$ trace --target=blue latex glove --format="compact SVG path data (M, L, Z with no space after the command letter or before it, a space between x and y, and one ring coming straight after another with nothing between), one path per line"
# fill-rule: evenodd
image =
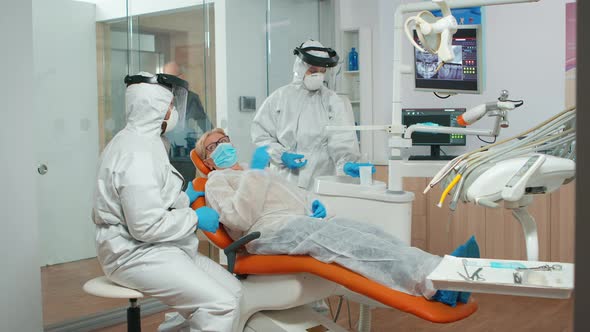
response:
M215 233L219 226L219 215L216 211L211 208L204 206L205 207L198 208L195 212L198 218L197 228L206 231L210 232Z
M250 165L251 169L258 169L262 170L266 168L270 161L270 156L267 150L269 146L262 146L257 148L254 152Z
M205 193L201 191L195 191L194 187L193 186L192 181L190 181L185 192L186 194L189 198L189 205L190 205L196 200L200 197L204 197L205 195Z
M281 159L283 163L287 168L292 169L297 169L302 167L306 165L307 164L307 160L303 161L303 162L300 160L304 158L304 155L300 154L296 154L287 152L284 152L281 157Z
M318 218L325 218L327 214L325 206L318 200L314 200L312 203L312 213L311 217Z
M360 163L348 162L343 166L343 171L348 175L352 177L360 177L359 171L359 167L364 166L372 166L372 173L373 173L377 172L373 164L369 163Z

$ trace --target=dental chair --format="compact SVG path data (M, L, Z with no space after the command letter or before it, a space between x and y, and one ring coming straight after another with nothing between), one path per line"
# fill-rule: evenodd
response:
M454 308L439 302L430 301L420 296L414 296L394 290L334 263L329 264L321 262L309 256L269 255L250 255L243 249L244 245L260 236L258 232L250 233L235 241L226 232L222 223L216 233L204 232L207 238L217 247L224 250L228 260L228 271L242 281L243 289L243 297L241 305L241 318L239 331L242 331L249 318L258 311L289 309L334 295L341 295L363 304L378 307L388 307L397 309L435 323L451 323L468 317L477 310L477 304L473 301L466 304L459 303ZM208 174L209 170L193 149L189 155L196 167L204 174ZM192 182L196 191L205 191L206 178L197 178ZM195 201L191 207L196 209L205 205L205 198L201 197Z

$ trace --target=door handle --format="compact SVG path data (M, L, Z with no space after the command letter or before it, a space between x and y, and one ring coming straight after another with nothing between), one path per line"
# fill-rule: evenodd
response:
M47 165L43 164L42 164L40 165L39 165L37 169L39 174L44 175L48 172L48 168Z

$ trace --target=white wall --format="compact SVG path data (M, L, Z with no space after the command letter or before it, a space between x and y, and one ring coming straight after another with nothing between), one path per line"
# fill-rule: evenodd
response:
M0 80L0 113L5 122L0 134L0 177L3 191L0 195L0 219L1 223L0 256L0 265L2 269L0 276L0 331L42 331L41 287L38 252L37 199L35 194L36 176L36 167L34 158L35 144L32 125L36 115L33 105L31 86L33 78L32 1L14 0L0 1L0 42L4 45L11 45L0 52L0 63L4 64L3 69L4 79Z
M227 0L216 4L216 52L218 56L216 60L217 82L217 126L228 129L233 143L239 152L239 160L243 162L249 161L254 148L250 136L250 128L255 112L240 112L239 107L239 96L255 96L259 108L267 96L267 72L270 93L291 81L294 58L292 51L295 46L309 38L319 39L319 22L318 1L312 0L299 1L283 0L279 1L273 0L270 7L271 11L269 33L271 54L269 58L270 62L267 69L267 29L266 22L267 0ZM324 10L327 17L326 22L333 22L328 13ZM331 34L326 34L327 39Z
M270 23L268 36L270 40L270 53L268 59L269 93L291 82L293 77L292 73L292 69L294 61L293 49L298 46L303 42L309 39L319 40L326 46L331 46L329 41L320 40L320 11L317 0L303 0L298 1L286 0L272 0L270 3ZM332 25L328 29L333 31Z
M233 143L239 152L239 161L249 161L253 148L250 137L250 125L255 112L239 112L239 96L255 96L258 107L266 96L266 6L266 0L243 1L239 0L226 0L226 13L225 35L216 30L216 45L220 45L217 40L226 36L226 59L225 66L226 76L222 78L218 69L217 84L225 84L226 96L219 96L225 99L225 109L221 109L219 103L217 108L218 112L217 125L228 129ZM224 64L216 62L217 68ZM216 16L218 11L216 6Z
M485 7L485 54L486 76L485 91L480 95L461 95L442 100L429 93L414 91L413 75L405 75L402 79L402 95L403 107L470 107L481 103L495 100L503 88L509 90L512 99L524 99L526 104L509 117L511 127L503 131L499 139L515 134L551 116L564 108L565 17L565 0L547 0L536 3ZM340 18L343 29L365 25L373 28L373 58L374 116L376 124L391 123L393 54L393 13L397 4L416 1L370 0L360 3L353 0L340 0L342 17ZM376 161L383 161L387 159L387 148L385 139L376 139ZM446 152L457 153L480 146L478 139L471 136L468 140L468 146L464 148L445 148ZM404 38L403 42L404 64L412 64L412 50L410 45ZM482 127L491 125L491 120L486 119L477 123L474 127Z
M330 47L335 49L336 45L336 40L335 35L336 31L335 19L336 21L335 12L335 4L336 0L321 0L319 3L319 24L320 40L326 47Z
M340 0L340 28L344 30L368 26L371 30L373 48L372 52L373 106L373 113L374 124L387 124L391 122L391 109L393 78L393 25L392 20L395 6L402 1L396 0L369 0L365 1L345 0ZM373 135L373 162L380 164L387 164L386 144L388 136L384 133L376 132ZM359 53L359 57L364 56Z

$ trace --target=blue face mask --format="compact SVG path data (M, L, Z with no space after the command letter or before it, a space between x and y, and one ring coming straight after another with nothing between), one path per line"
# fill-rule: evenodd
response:
M237 163L237 150L233 147L231 143L220 143L216 148L211 155L212 160L218 168L229 168L233 166Z

